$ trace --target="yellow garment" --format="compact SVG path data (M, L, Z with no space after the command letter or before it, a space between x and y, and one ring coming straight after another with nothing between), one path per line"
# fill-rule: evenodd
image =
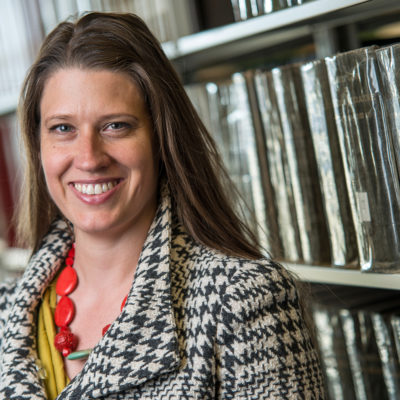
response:
M61 392L69 382L69 380L65 372L62 355L57 350L54 345L54 340L56 333L56 327L54 321L54 313L57 301L57 297L55 287L55 281L50 285L47 289L43 297L38 316L38 352L39 358L46 372L46 377L44 381L47 395L50 400L54 400Z

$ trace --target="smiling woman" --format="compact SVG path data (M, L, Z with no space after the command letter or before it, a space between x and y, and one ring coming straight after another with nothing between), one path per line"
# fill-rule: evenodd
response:
M129 14L90 13L73 22L62 23L47 37L25 81L20 109L21 125L27 160L23 193L19 214L19 235L32 249L32 257L24 275L18 283L0 285L0 398L15 399L221 399L324 399L319 363L294 280L279 264L263 256L252 230L234 212L224 185L231 186L211 137L197 115L172 67L155 39L139 17Z

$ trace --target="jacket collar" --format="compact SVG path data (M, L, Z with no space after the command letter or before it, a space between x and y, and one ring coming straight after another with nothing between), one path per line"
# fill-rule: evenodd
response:
M180 364L177 334L172 305L170 272L171 214L170 197L165 185L162 191L161 202L141 253L135 274L135 278L124 309L95 348L89 357L82 372L78 374L61 395L59 399L78 398L98 398L129 389L144 382L177 369ZM30 354L33 342L29 340L18 340L15 335L32 339L34 335L31 327L34 321L34 316L40 297L58 269L71 243L66 237L66 232L58 230L55 237L50 234L43 247L32 260L22 280L19 298L25 300L21 303L16 302L16 313L19 317L10 321L7 336L7 347L8 351L3 360L5 368L12 366L21 373L26 374L22 382L32 382L33 357L21 360L21 349ZM8 379L9 385L19 385L16 379L12 382ZM10 378L10 372L4 369L4 374ZM24 327L22 333L19 325L22 320ZM51 249L51 256L45 249Z

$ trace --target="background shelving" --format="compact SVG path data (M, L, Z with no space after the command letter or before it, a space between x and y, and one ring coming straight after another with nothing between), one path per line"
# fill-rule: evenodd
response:
M317 1L311 1L298 6L285 9L244 21L179 38L173 43L168 42L164 44L164 49L170 59L185 58L195 53L203 51L209 51L214 48L221 46L226 47L234 42L234 49L230 48L226 51L232 52L249 51L249 48L243 49L238 41L241 40L254 41L255 36L268 33L272 31L284 28L285 32L281 32L277 37L265 37L262 46L267 47L272 44L274 45L280 42L284 42L299 35L305 35L313 33L311 24L319 22L318 18L326 18L330 15L354 5L358 5L371 0L338 0L334 1L328 0L319 0ZM292 30L288 31L291 26L303 24L302 29ZM224 54L219 56L223 58Z

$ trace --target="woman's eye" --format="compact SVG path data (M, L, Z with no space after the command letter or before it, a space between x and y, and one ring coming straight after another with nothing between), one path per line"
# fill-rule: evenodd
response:
M50 129L50 131L55 131L61 133L68 133L72 131L72 127L68 125L64 124L60 124L58 125L52 126Z
M107 129L114 130L120 130L125 129L129 127L129 124L122 122L112 122L106 126L106 131Z

